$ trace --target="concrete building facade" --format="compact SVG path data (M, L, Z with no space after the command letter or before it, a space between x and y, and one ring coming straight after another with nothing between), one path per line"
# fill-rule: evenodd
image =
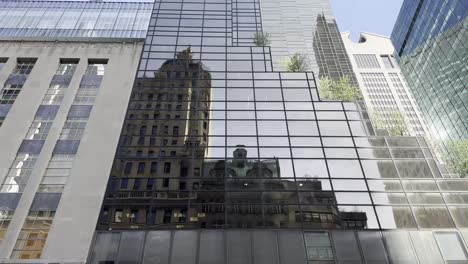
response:
M2 258L24 258L27 254L34 258L60 259L64 258L80 260L80 256L85 256L92 238L108 176L101 177L108 172L112 163L112 157L118 141L118 135L115 130L119 130L126 110L121 106L127 104L130 93L127 87L132 84L142 46L141 43L109 43L13 42L1 42L1 51L3 56L8 56L9 60L3 69L2 83L6 81L7 73L13 69L22 57L37 59L33 69L3 124L0 133L2 139L1 157L2 207L8 211L11 218L10 224L3 223L2 227L3 239L1 247ZM63 94L63 101L58 105L43 104L43 100L63 59L72 59L77 62L75 70ZM93 104L77 102L88 67L95 62L106 62L100 85ZM21 237L28 237L32 232L41 234L27 246L19 245ZM67 158L68 163L56 168L51 160L60 156ZM73 110L92 105L92 112L75 114ZM71 141L79 146L58 150L57 145L67 143ZM80 123L68 130L65 126L74 118L79 118ZM46 111L49 119L45 121L39 118L39 111ZM34 221L48 221L42 228L32 223ZM28 137L31 129L42 137ZM41 216L31 216L35 212L48 212ZM41 120L41 126L33 127L36 120ZM75 133L72 140L63 136ZM85 95L88 99L93 96L92 92ZM41 147L28 147L39 143ZM119 76L118 80L111 76ZM102 126L103 119L106 125Z
M13 1L0 2L0 53L3 61L0 74L1 89L0 94L2 123L0 129L1 146L0 151L0 209L2 213L0 228L0 262L10 262L22 259L34 259L46 262L85 262L104 195L108 173L112 165L112 157L119 139L118 135L125 113L124 105L128 104L131 86L135 76L143 44L140 30L132 31L138 10L150 9L152 4L130 3L126 4ZM130 22L114 24L119 12L129 11ZM150 16L142 14L141 22L148 24ZM85 19L88 26L75 23ZM87 15L88 11L96 15L94 20ZM102 35L119 32L118 36ZM105 27L114 29L106 32Z
M421 114L416 104L411 91L408 86L396 60L395 61L393 55L395 50L389 38L371 33L361 33L359 41L356 43L349 38L350 32L342 33L343 41L352 64L367 107L375 127L385 129L406 135L421 136L427 135ZM403 124L402 129L396 129Z

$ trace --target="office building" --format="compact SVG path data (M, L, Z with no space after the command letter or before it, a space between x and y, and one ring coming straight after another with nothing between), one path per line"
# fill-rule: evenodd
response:
M352 102L322 101L317 91L316 78L313 72L287 72L275 70L274 35L270 46L256 46L251 36L260 28L264 28L268 14L263 12L263 6L271 2L240 1L199 2L156 1L137 76L132 93L97 227L96 238L90 250L88 262L185 263L440 263L447 261L465 261L467 257L464 234L467 212L463 201L466 179L443 179L427 141L422 137L402 137L376 136L362 104ZM283 32L282 38L304 32Z
M2 60L0 76L0 115L2 122L0 129L0 258L2 262L11 262L21 259L42 259L46 262L84 262L94 235L95 224L99 214L109 172L119 137L118 132L121 126L130 94L128 87L132 85L141 54L152 7L152 3L61 2L49 1L0 1L0 56Z
M358 42L351 41L349 31L342 34L343 41L357 77L364 100L375 127L379 129L385 129L394 135L401 135L424 136L425 132L421 115L397 62L393 59L394 49L390 39L386 37L369 33L361 33Z
M1 247L0 261L6 263L32 262L37 263L256 263L436 263L466 261L467 216L466 201L467 179L443 179L431 151L423 137L400 137L376 136L362 104L352 102L322 101L318 94L314 72L275 72L270 46L255 46L252 36L262 28L262 6L254 0L232 1L163 1L154 2L141 56L118 59L108 58L98 95L91 110L87 105L71 112L90 113L78 149L75 142L56 143L76 134L60 132L68 127L74 94L70 94L69 108L60 108L57 116L46 141L54 140L48 149L43 147L35 164L30 162L12 163L19 149L33 148L34 143L22 143L23 137L4 152L12 157L2 176L32 171L29 181L11 175L14 183L4 188L23 190L20 202L10 214L12 219L2 217L2 225L9 222ZM0 129L1 138L14 126L15 102ZM43 177L66 177L67 182L42 181ZM34 195L38 197L30 207L23 200ZM124 65L125 71L111 70L113 65ZM84 77L94 84L99 77ZM28 225L22 220L30 212ZM92 59L103 63L105 56ZM18 102L25 93L26 89L17 97ZM53 152L67 156L53 157ZM98 115L103 111L113 116ZM47 173L34 172L40 168Z
M446 155L449 164L459 164L458 177L467 175L466 166L468 157L460 151L455 151L457 146L467 145L468 135L468 76L467 61L468 55L466 30L468 23L468 2L463 0L419 1L406 0L403 4L391 36L392 41L395 47L395 54L404 75L426 122L432 137L439 146L440 151Z

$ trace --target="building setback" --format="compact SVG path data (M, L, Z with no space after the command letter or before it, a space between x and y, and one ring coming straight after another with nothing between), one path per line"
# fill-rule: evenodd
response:
M354 42L349 38L350 32L342 33L343 41L351 61L368 110L375 127L385 129L387 129L395 135L399 134L417 136L426 136L420 112L402 74L398 64L393 58L394 50L393 46L389 38L371 33L361 33L359 42Z
M468 54L466 29L468 24L468 1L456 0L426 1L422 0L414 1L406 0L403 4L391 36L395 49L396 58L399 60L401 69L406 79L424 118L428 125L429 132L434 140L439 146L441 152L447 154L448 163L454 162L459 164L466 163L468 158L463 152L453 151L460 145L467 144L468 136L468 75L467 62ZM455 177L466 176L466 164L464 172Z
M109 44L132 47L131 52L115 52L117 57L107 56L98 38L88 39L86 43L99 51L99 56L92 54L74 66L78 53L64 60L59 72L74 73L68 88L74 87L74 93L66 93L48 134L36 126L28 133L31 123L53 115L54 111L40 106L52 80L63 80L69 77L40 74L45 80L34 85L43 89L26 89L43 57L38 56L30 75L0 129L0 140L8 142L8 148L1 149L2 205L4 238L0 247L0 263L215 263L287 264L306 263L437 263L467 261L466 243L468 211L466 207L467 179L444 179L424 137L376 136L364 106L357 102L321 101L314 72L287 72L274 70L275 52L268 46L255 46L253 35L262 30L264 16L262 4L253 0L218 0L196 1L162 0L154 3L141 55L139 44L116 41ZM2 68L5 83L14 66ZM27 72L31 67L31 60L25 60L20 68ZM34 102L21 111L23 97ZM17 119L17 112L29 112L29 117ZM329 3L323 0L324 5L301 4L311 8L319 8ZM35 138L46 138L42 148ZM298 32L285 32L283 37L294 36ZM59 58L50 60L58 67Z
M129 104L97 228L96 239L90 250L89 262L186 263L337 263L349 261L360 263L441 263L445 260L466 259L466 250L462 230L467 226L465 207L449 198L462 194L466 180L444 179L424 137L399 137L375 136L364 106L354 102L322 101L317 90L317 78L313 72L287 72L275 70L275 58L284 56L274 52L275 45L286 45L287 41L275 44L275 38L294 42L294 37L303 34L313 39L314 31L272 32L271 46L255 46L253 39L255 33L273 20L266 8L277 8L272 2L236 1L204 2L156 1L143 54ZM303 4L305 9L318 7L313 1L284 9L285 14ZM304 18L299 15L296 20L306 25L318 18ZM458 251L456 255L447 253L449 248Z
M312 0L304 2L293 0L269 0L271 1L260 1L261 15L257 19L262 26L263 32L267 33L271 35L271 51L274 71L286 71L285 63L289 57L298 53L304 55L309 63L308 70L313 71L319 78L326 77L336 80L347 76L353 85L358 85L350 62L347 56L329 0ZM239 35L243 35L251 39L250 32L245 32L239 31Z

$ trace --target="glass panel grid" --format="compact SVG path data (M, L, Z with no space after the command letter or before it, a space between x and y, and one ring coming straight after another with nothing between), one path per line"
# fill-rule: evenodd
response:
M160 229L183 228L265 228L399 228L417 228L433 221L432 226L446 225L429 213L442 208L449 212L434 180L441 177L427 146L413 137L373 137L368 130L368 114L359 103L322 101L318 96L315 80L312 73L280 73L271 71L270 49L263 47L255 47L247 42L236 42L241 34L230 25L244 20L231 12L233 7L226 4L225 13L217 14L206 8L208 3L184 3L162 0L154 11L118 147L98 229L124 228L130 225ZM376 88L381 84L380 76L368 75L369 84ZM180 199L174 204L166 204L172 199ZM249 10L250 16L257 11ZM140 199L138 204L132 199Z

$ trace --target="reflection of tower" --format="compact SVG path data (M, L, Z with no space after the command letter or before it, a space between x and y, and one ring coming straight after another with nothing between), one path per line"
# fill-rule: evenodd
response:
M316 31L314 32L313 45L317 63L319 67L319 78L326 77L334 80L338 80L342 77L347 76L350 78L351 84L357 86L358 84L350 62L345 49L336 21L333 19L328 18L323 14L318 14L316 21Z
M111 176L99 224L103 228L131 228L179 223L184 223L197 212L189 208L190 201L196 198L196 193L191 192L199 186L198 180L208 144L211 86L211 75L200 62L193 60L191 48L177 54L175 59L167 60L154 75L154 78L142 78L137 80L134 86Z

